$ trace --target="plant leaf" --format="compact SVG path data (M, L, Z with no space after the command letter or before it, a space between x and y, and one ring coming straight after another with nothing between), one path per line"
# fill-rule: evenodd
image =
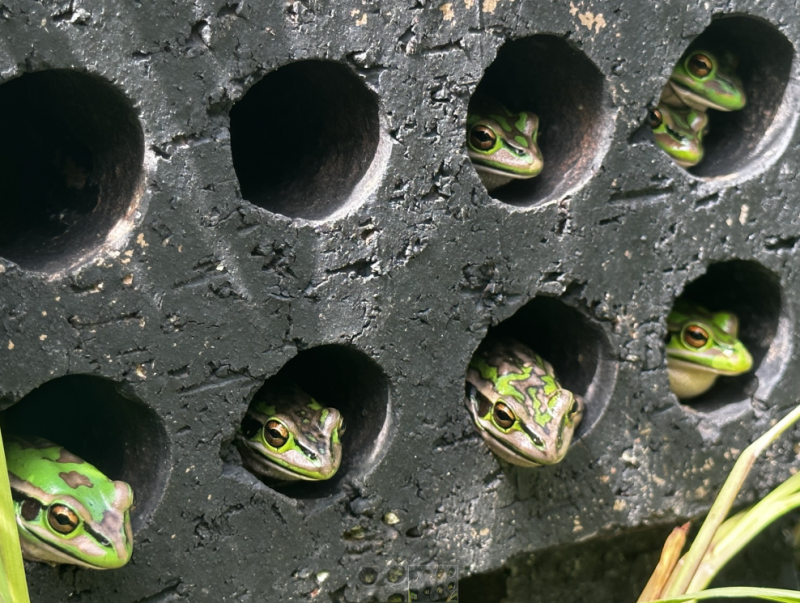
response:
M5 454L2 442L2 436L0 433L0 603L29 603L29 599L16 522L7 469Z

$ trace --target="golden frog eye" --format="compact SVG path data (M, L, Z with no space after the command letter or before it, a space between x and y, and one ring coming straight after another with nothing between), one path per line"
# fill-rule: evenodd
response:
M76 513L66 505L54 504L49 508L48 515L48 521L51 527L57 532L64 534L68 534L72 532L78 527L79 519Z
M713 63L709 57L701 53L695 53L689 58L688 67L690 73L697 77L705 77L709 75L713 67Z
M497 402L494 406L493 412L495 421L501 428L506 429L510 428L516 420L515 414L513 412L507 405L501 402Z
M343 435L345 433L346 429L346 424L345 419L341 416L340 423L338 428L338 432L339 436Z
M689 346L698 349L706 345L709 339L708 332L702 327L695 325L690 325L685 328L683 336L684 342Z
M648 113L648 123L650 127L654 129L658 127L663 123L663 119L662 114L660 110L656 108L651 108Z
M287 443L289 436L289 432L286 426L278 420L268 420L264 427L264 437L267 443L276 448L280 448Z
M494 132L489 127L482 125L475 125L470 132L470 145L477 149L485 151L490 149L495 145L497 138Z

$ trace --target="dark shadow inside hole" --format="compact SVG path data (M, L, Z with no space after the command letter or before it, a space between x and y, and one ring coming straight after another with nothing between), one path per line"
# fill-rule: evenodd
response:
M60 377L39 387L0 415L3 432L47 438L97 467L110 478L129 482L134 492L135 504L131 517L134 531L143 526L152 514L160 501L170 468L170 459L167 436L157 414L127 392L125 387L105 378L82 375Z
M0 129L5 144L0 147L0 190L3 218L0 222L0 255L27 269L49 272L65 268L79 261L104 242L114 226L127 215L139 192L143 174L144 138L136 113L127 98L110 84L96 76L65 70L51 70L27 74L0 85L0 113L5 116Z
M492 571L466 577L458 581L458 601L461 603L480 603L501 602L507 595L506 582L510 572L504 568Z
M705 158L689 172L701 177L712 177L735 173L757 158L754 154L760 141L778 113L790 75L794 52L792 45L782 33L770 24L757 18L742 16L731 16L717 19L690 45L689 50L704 49L721 56L725 51L734 52L739 62L736 71L742 81L747 98L747 104L742 110L727 112L709 110L709 130L704 139Z
M681 402L703 412L711 412L731 403L751 398L758 388L758 378L755 371L763 373L761 366L775 337L782 310L781 290L778 276L753 261L735 260L711 265L705 275L687 285L679 299L685 299L701 305L711 312L722 311L734 312L739 319L739 337L753 357L753 368L749 372L733 377L720 376L709 391L699 396ZM771 371L780 367L768 367Z
M583 397L586 403L585 414L576 432L577 439L585 435L603 414L610 398L616 378L616 363L611 360L607 342L602 330L595 326L579 311L556 298L536 297L520 309L511 317L489 330L487 337L510 337L522 342L552 364L558 380L563 387Z
M310 60L290 64L270 73L252 87L230 111L231 147L234 167L245 199L267 210L288 216L315 220L324 218L344 205L353 189L365 174L377 150L379 139L378 103L374 96L348 67L333 62Z
M381 434L387 417L389 400L387 380L379 367L361 352L339 345L326 345L303 351L287 363L274 378L292 381L324 407L336 408L343 416L347 429L342 438L342 459L340 467L336 474L328 480L311 482L303 481L282 484L266 483L292 497L307 499L324 498L336 492L344 479L362 473L369 469L382 442Z
M518 206L529 206L555 195L561 194L580 183L591 169L603 147L610 101L602 74L585 55L562 38L550 35L537 35L505 43L493 63L488 67L476 91L491 97L503 104L511 111L529 111L538 115L540 122L538 143L543 155L544 165L541 173L535 178L515 181L491 191L491 197Z

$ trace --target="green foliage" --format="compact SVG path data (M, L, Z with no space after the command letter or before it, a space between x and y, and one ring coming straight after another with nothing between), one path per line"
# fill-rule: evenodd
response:
M29 603L29 599L26 582L12 500L4 450L2 444L2 436L0 433L0 603Z

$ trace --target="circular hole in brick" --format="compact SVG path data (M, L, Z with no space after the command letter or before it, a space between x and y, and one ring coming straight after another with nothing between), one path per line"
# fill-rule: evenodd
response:
M0 114L5 116L0 129L4 143L0 148L0 194L3 217L0 221L0 255L26 269L52 273L89 259L108 239L122 219L130 220L141 193L143 180L144 138L140 123L130 101L111 84L97 76L58 69L26 74L0 85Z
M557 380L562 387L583 397L585 404L584 416L576 431L573 442L587 434L605 412L615 385L617 373L617 364L612 358L607 340L602 330L591 322L582 312L557 298L545 297L536 297L507 319L489 330L485 339L510 337L519 340L553 365Z
M721 57L725 52L733 52L739 58L736 72L741 79L747 100L746 106L742 110L726 112L709 109L709 131L704 137L704 158L699 164L689 169L692 174L705 178L734 175L755 169L774 161L793 131L796 120L794 104L798 97L793 87L791 94L786 94L794 55L793 46L780 30L760 19L744 16L730 16L714 20L704 32L693 41L688 50L705 49Z
M294 384L324 407L336 408L345 420L346 430L341 438L342 458L338 471L330 479L317 481L297 481L280 483L266 478L263 482L295 498L323 498L338 491L343 481L365 473L374 467L383 449L387 425L389 401L388 383L382 370L367 355L346 346L331 344L302 351L289 362L254 395L255 400L262 392L267 393L276 381ZM280 402L275 400L276 407L280 412Z
M543 157L542 173L533 178L513 181L491 191L489 195L501 201L518 206L530 206L548 199L562 196L587 181L599 166L608 148L611 136L610 96L605 86L605 79L594 63L581 51L562 38L550 35L537 35L505 43L481 80L473 97L490 96L512 112L532 112L539 117L538 144ZM476 103L470 102L470 109L476 109Z
M734 313L739 318L739 338L753 357L753 368L746 373L736 376L720 376L709 390L699 396L680 401L685 405L702 412L712 412L732 403L750 401L754 397L764 400L779 380L790 356L792 320L783 299L778 276L758 263L744 260L733 260L710 265L706 273L686 286L679 299L699 304L711 312L725 311Z
M37 388L2 413L3 432L40 437L53 441L95 466L110 478L127 482L133 489L136 502L130 517L135 531L142 527L152 515L162 496L170 469L169 445L166 433L157 414L132 394L126 386L104 378L85 375L75 375L54 379Z
M231 149L234 167L244 199L267 210L294 218L321 220L349 204L359 183L366 174L377 152L380 135L378 104L377 99L347 66L329 61L309 60L289 64L268 74L251 88L230 110ZM292 114L296 119L285 119Z

